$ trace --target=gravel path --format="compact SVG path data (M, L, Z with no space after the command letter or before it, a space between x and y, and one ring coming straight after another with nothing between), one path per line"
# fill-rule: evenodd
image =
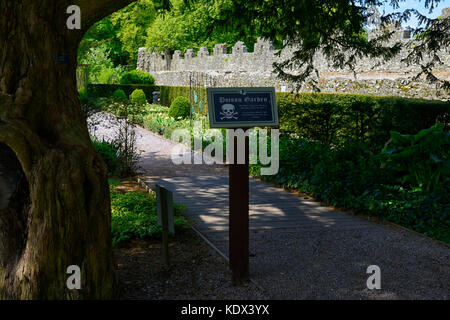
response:
M183 234L179 234L170 244L171 268L166 267L161 256L161 242L140 240L129 243L124 247L114 249L118 267L119 275L122 285L124 298L135 300L198 300L207 299L230 300L263 300L269 298L266 292L258 289L252 283L237 287L232 286L229 280L231 275L223 259L199 237L192 230L188 229Z
M302 207L306 200L296 197L300 207L296 208L293 201L282 200L293 196L293 194L280 191L270 193L279 197L279 203L273 204L264 200L272 196L255 193L255 201L261 203L260 208L281 208L281 219L297 213L296 223L275 228L265 228L263 223L271 223L263 213L259 215L261 223L251 230L250 239L250 248L252 255L250 263L251 277L266 290L266 296L271 299L450 299L450 251L448 246L412 232L375 222L370 221L334 210L326 211L324 207L317 206L312 214ZM226 229L214 229L226 225L228 208L222 202L224 189L223 180L218 186L203 185L199 182L203 178L213 175L221 179L227 175L226 167L220 166L211 167L206 165L174 166L170 160L170 152L175 144L141 128L136 128L139 149L142 150L140 164L144 170L146 179L163 178L175 185L175 196L183 198L190 205L189 215L203 217L204 225L214 232L208 235L207 231L202 231L221 251L227 254ZM97 114L92 120L100 120L96 133L111 137L115 128L114 117L104 114ZM368 290L365 283L370 275L366 273L368 265L378 265L381 270L381 290ZM218 199L217 206L212 208L193 201L206 195ZM319 217L323 223L303 224L302 219L311 215ZM258 289L254 287L254 292L248 298L257 296ZM255 181L254 185L268 187L261 182ZM190 188L182 188L190 183L194 186ZM214 188L219 188L219 198ZM333 219L346 223L335 223Z
M140 127L135 127L136 145L137 150L140 155L138 164L140 171L148 177L168 177L191 176L196 176L200 174L227 174L227 170L224 165L175 165L171 160L171 153L174 147L179 146L175 142L165 139L158 135ZM88 118L88 126L92 135L96 136L99 140L104 139L108 141L114 140L117 136L119 127L123 120L119 120L113 115L103 112L99 112L92 115ZM195 153L191 158L191 164L197 161L201 161L201 155ZM185 152L187 148L182 148L181 152Z

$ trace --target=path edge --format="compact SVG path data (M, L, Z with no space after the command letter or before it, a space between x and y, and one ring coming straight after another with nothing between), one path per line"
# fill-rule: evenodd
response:
M215 251L228 263L229 263L229 258L219 249L204 235L190 223L188 221L188 224L193 231ZM137 179L138 184L147 190L147 192L153 192L153 190L140 176L136 176L136 181ZM269 292L259 284L253 279L250 276L249 281L250 282L255 285L258 289L264 292Z

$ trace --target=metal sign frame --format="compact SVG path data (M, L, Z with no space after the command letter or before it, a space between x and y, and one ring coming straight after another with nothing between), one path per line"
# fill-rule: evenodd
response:
M240 128L263 127L275 127L279 126L278 111L276 101L275 87L242 87L240 88L207 88L208 106L210 126L212 128ZM216 121L216 110L214 96L217 94L236 94L244 96L248 93L262 93L270 95L271 121L264 120L260 121L255 120L253 121L241 121L233 119L230 121Z

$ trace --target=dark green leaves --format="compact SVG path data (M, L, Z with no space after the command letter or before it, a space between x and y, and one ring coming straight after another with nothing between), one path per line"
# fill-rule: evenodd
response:
M402 135L398 132L392 131L390 140L387 144L381 155L383 163L398 171L403 173L402 182L406 182L410 183L412 187L420 187L426 194L443 188L445 183L448 183L450 162L449 156L450 144L450 133L443 131L444 125L439 123L430 128L422 130L417 135Z
M430 60L426 57L436 57L439 50L450 46L450 17L437 20L430 19L422 15L416 10L409 8L404 11L381 15L377 19L388 27L371 39L366 36L367 26L370 20L375 16L373 8L377 6L388 5L398 6L398 1L363 0L358 1L338 0L325 1L319 0L233 0L233 10L226 11L226 20L229 24L237 22L243 25L248 25L260 36L268 38L277 43L284 41L284 46L296 46L292 56L279 63L275 64L275 69L281 79L297 83L298 90L303 82L316 72L314 56L320 49L325 54L328 60L333 67L353 69L356 59L363 57L378 58L381 63L394 57L404 47L403 43L396 41L388 43L394 34L393 25L399 26L401 21L407 21L414 13L424 25L413 31L413 34L422 34L421 41L411 48L405 62L420 65L422 70L419 75L425 74L429 80L435 81L439 80L433 73L433 67L443 63L438 59ZM426 7L432 9L438 1L425 1Z

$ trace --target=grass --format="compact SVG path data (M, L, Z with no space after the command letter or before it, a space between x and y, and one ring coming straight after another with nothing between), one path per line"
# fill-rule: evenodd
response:
M113 244L115 246L132 239L154 239L161 238L162 234L162 227L158 225L158 220L156 208L156 197L154 193L149 194L140 190L136 190L128 192L124 192L118 189L117 180L111 184L111 189L110 193L111 199L111 211L112 215L111 224ZM186 219L181 215L184 205L174 204L174 218L175 232L182 231L187 225Z

